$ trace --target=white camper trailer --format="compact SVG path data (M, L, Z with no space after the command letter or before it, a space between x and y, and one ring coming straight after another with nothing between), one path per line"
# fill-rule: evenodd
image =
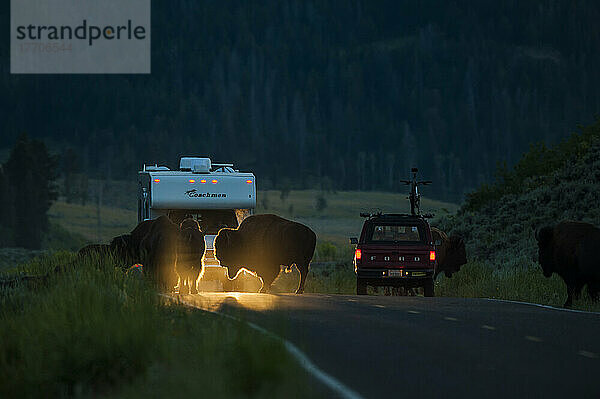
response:
M202 285L209 289L228 289L227 273L214 256L214 240L219 230L224 227L237 228L244 218L253 213L256 206L256 189L255 176L251 173L242 172L235 170L233 164L213 164L209 158L183 157L180 161L179 170L172 170L163 166L145 166L139 173L138 222L166 215L178 225L186 216L196 219L205 235L206 248L203 263L205 268Z

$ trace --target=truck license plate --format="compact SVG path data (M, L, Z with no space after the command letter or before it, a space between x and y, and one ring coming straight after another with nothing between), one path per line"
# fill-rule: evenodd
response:
M391 277L401 277L402 275L402 271L400 270L388 270L388 276Z
M424 276L427 274L424 272L413 272L412 275L413 276L417 277Z

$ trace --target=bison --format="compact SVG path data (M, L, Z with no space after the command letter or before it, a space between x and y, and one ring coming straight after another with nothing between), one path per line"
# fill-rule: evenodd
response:
M201 260L204 253L204 236L200 231L198 223L192 219L185 219L180 226L176 225L166 216L161 216L157 219L142 221L131 233L115 237L108 245L100 244L88 245L79 251L79 256L86 256L92 254L106 254L111 253L128 265L137 264L144 264L144 273L154 280L164 289L170 290L174 288L177 275L181 277L182 285L192 292L196 292L195 283L202 269Z
M132 264L137 263L137 252L133 250L131 243L131 234L126 234L120 236L114 237L111 241L109 245L111 250L114 255L128 265Z
M179 227L175 224L166 216L161 216L156 219L149 221L142 222L131 234L132 238L131 245L138 250L137 257L141 259L144 266L144 273L151 278L163 289L170 291L173 289L177 281L175 271L175 266L177 259L177 248L180 231ZM140 230L144 230L146 233L138 245L134 237L137 239L141 236Z
M237 229L224 228L220 230L215 240L215 256L228 271L229 278L233 279L242 267L254 272L264 281L260 292L268 292L273 282L280 272L280 266L291 267L294 263L300 271L300 280L296 293L299 294L303 293L310 262L313 256L316 242L316 235L311 229L304 225L271 214L251 216L245 219Z
M205 249L204 235L201 231L198 222L193 219L189 218L182 221L180 225L180 231L177 248L177 254L176 271L179 277L179 293L197 293L196 282L202 270L202 259Z
M79 249L78 254L80 257L84 257L92 255L105 255L110 254L123 261L124 263L129 264L135 263L135 255L131 253L130 238L130 234L114 237L109 244L91 244Z
M111 247L110 249L110 245L104 244L90 244L83 247L78 251L78 256L81 257L85 257L93 255L102 255L110 253Z
M437 257L437 263L434 278L435 280L440 272L444 272L445 276L450 278L452 274L459 271L461 266L467 263L465 243L461 237L454 235L449 237L441 230L432 227L431 229L434 242L440 241L440 245L436 247Z
M597 249L600 245L600 229L588 223L569 221L565 221L552 226L543 227L536 232L536 238L538 245L538 259L545 277L549 277L554 273L558 274L564 281L567 287L567 298L564 307L570 307L574 298L579 298L583 286L587 284L588 293L592 299L597 300L600 292L600 265L597 259Z

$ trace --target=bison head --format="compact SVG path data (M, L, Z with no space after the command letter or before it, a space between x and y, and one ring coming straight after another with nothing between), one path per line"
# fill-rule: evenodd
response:
M242 267L239 261L238 253L242 250L241 245L240 238L237 231L229 228L222 228L219 232L215 239L214 244L215 256L223 266L227 268L229 278L233 279Z
M545 277L550 277L554 270L554 265L552 252L553 240L553 227L547 226L542 228L537 231L535 236L538 243L538 260L542 268Z
M113 238L110 243L110 248L113 253L122 260L127 262L131 260L131 258L135 257L132 240L130 234L126 234Z
M447 277L451 277L453 273L458 272L461 266L467 263L466 250L465 243L461 236L453 235L448 238L448 249L444 263L444 273Z
M187 218L182 221L180 225L180 229L192 229L197 231L201 230L198 222L192 218Z

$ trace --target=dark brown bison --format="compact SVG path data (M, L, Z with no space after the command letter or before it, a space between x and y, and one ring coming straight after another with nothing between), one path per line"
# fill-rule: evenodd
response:
M255 215L247 218L241 223L238 229L225 228L220 230L215 240L215 256L228 270L229 277L234 278L242 267L254 272L264 281L260 292L267 292L280 271L280 265L291 267L294 263L300 271L301 277L296 294L304 293L304 286L310 263L313 256L316 242L316 234L309 228L299 223L293 222L274 215Z
M174 288L177 282L175 270L175 266L177 259L177 248L180 231L179 227L172 222L167 216L161 216L156 219L149 221L142 222L131 234L132 238L131 245L138 248L138 256L142 261L138 263L144 264L144 274L154 280L162 290L170 291ZM133 238L138 238L142 235L139 234L142 229L147 232L138 244Z
M111 249L110 245L104 244L90 244L83 247L78 251L78 256L81 257L86 257L92 255L100 255L109 254Z
M172 290L177 282L178 273L185 288L195 293L195 282L202 269L201 260L204 253L204 237L200 230L197 222L192 219L185 220L180 227L172 222L166 215L155 219L141 222L131 233L115 237L109 245L100 244L88 245L79 251L80 256L95 254L111 253L127 265L138 264L143 264L144 274L157 282L162 289Z
M131 234L126 234L120 236L114 237L111 241L109 245L111 250L116 257L122 260L125 264L129 265L133 264L137 262L137 252L133 250L131 243Z
M452 274L459 271L461 266L467 263L465 243L461 237L454 235L449 237L441 230L432 227L431 229L434 242L440 241L440 245L436 247L436 251L437 263L434 278L435 280L440 272L444 272L445 276L451 278Z
M140 247L141 243L145 237L149 234L152 226L155 220L145 220L140 223L131 231L129 240L129 251L137 256L139 255L140 251Z
M572 304L573 298L577 299L580 295L583 286L587 284L588 292L591 298L597 300L600 292L600 263L597 258L597 251L600 246L600 229L588 223L565 221L555 225L541 228L536 234L536 239L538 243L538 259L543 271L544 276L549 277L554 273L558 274L564 281L567 287L567 299L563 306L569 308Z
M180 227L180 231L177 248L177 254L176 271L179 277L179 293L197 293L197 289L196 282L202 270L202 259L205 249L204 235L201 231L197 221L190 218L182 221Z
M121 260L128 265L134 263L135 263L134 254L130 252L130 235L124 235L113 238L109 244L91 244L82 248L78 251L78 255L81 257L92 255L103 255L110 254Z

